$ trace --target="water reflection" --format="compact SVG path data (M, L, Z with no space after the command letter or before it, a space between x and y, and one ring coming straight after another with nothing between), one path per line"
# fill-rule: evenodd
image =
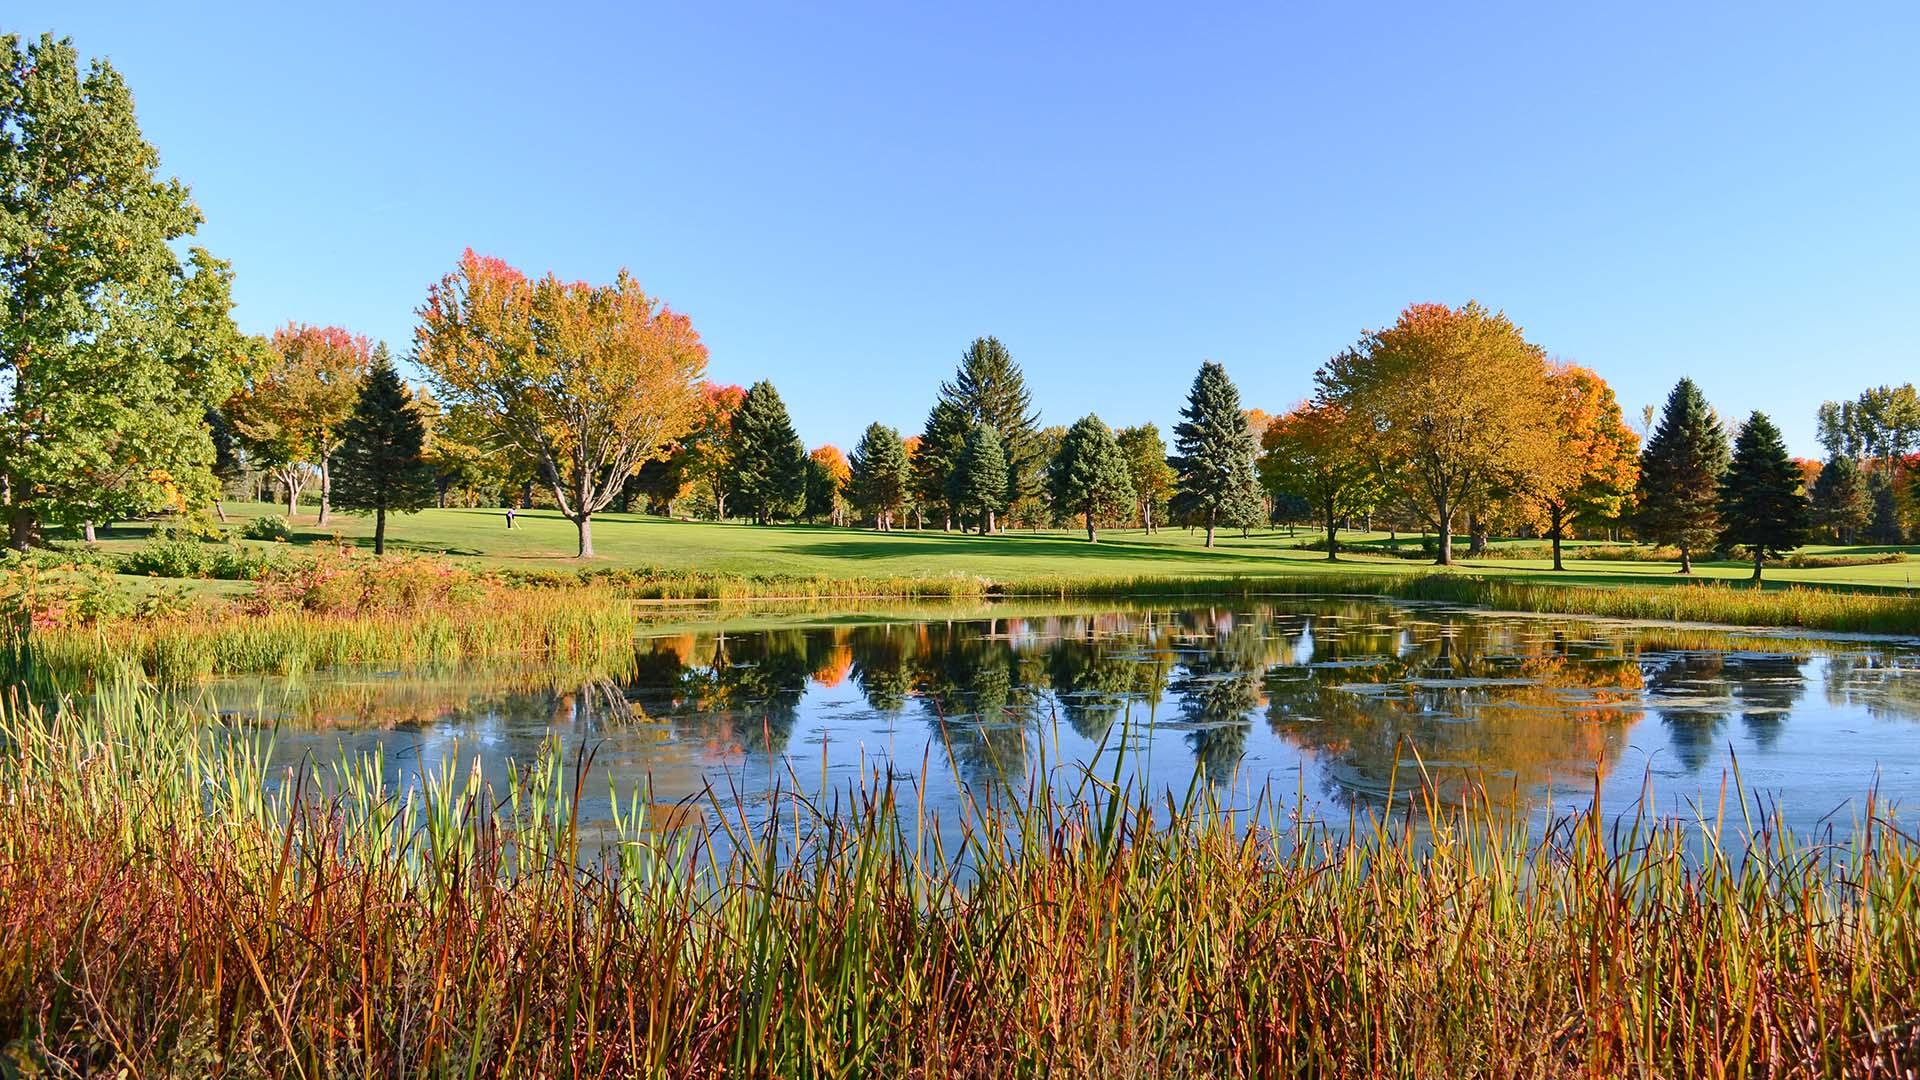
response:
M1353 808L1378 808L1424 785L1450 798L1473 784L1538 809L1601 795L1624 807L1648 784L1666 812L1715 790L1735 759L1792 813L1825 814L1878 782L1883 796L1897 799L1920 783L1920 657L1907 648L1834 642L1733 649L1718 635L1512 617L1360 601L1306 599L1269 604L1040 613L990 607L976 617L746 632L693 632L641 640L632 667L617 677L559 688L475 686L464 680L364 676L210 686L205 692L228 714L277 725L276 757L370 753L390 758L400 779L446 756L469 754L486 770L532 755L550 735L575 748L594 747L597 790L648 784L664 800L719 789L748 804L774 786L839 787L879 770L917 778L936 807L968 790L1023 784L1043 770L1075 770L1109 753L1099 768L1179 792L1197 778L1226 792L1301 792L1304 812L1334 818Z

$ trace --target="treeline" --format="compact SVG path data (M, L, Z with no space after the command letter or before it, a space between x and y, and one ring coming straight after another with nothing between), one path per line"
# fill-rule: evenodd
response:
M1790 461L1768 418L1755 412L1732 437L1691 382L1679 383L1643 449L1605 381L1589 369L1554 361L1503 314L1478 306L1413 305L1319 367L1313 398L1276 417L1246 406L1220 364L1201 365L1168 442L1151 422L1113 430L1096 415L1045 427L1011 352L993 336L974 340L915 432L873 423L847 456L831 445L806 450L774 385L722 386L706 381L707 350L689 319L643 291L625 271L606 285L533 276L471 251L425 294L409 354L427 384L407 387L385 346L342 328L289 325L264 338L241 335L230 318L231 269L201 249L173 251L201 220L185 185L157 176L158 154L142 140L124 83L105 61L82 70L69 42L0 38L8 78L0 115L8 228L0 233L0 380L0 488L13 547L33 545L48 527L78 528L163 510L218 514L220 492L276 490L292 515L311 490L323 525L335 507L374 515L376 550L384 547L387 517L437 503L551 505L577 526L580 555L592 555L592 516L609 508L702 517L982 531L1060 526L1157 528L1169 521L1206 531L1311 519L1325 528L1327 557L1337 559L1342 523L1433 533L1436 560L1450 564L1459 527L1477 550L1493 532L1550 537L1557 569L1566 537L1629 534L1678 548L1683 573L1700 551L1747 552L1756 565L1801 543L1816 524L1840 538L1902 539L1908 454L1920 441L1920 402L1909 385L1821 407L1821 433L1833 456L1823 469Z

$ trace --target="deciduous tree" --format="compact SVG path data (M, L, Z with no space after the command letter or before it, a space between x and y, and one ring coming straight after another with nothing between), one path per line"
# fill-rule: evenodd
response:
M1788 454L1779 431L1765 414L1756 411L1747 419L1735 441L1731 463L1722 480L1719 500L1720 540L1723 546L1745 548L1754 560L1753 581L1760 582L1766 558L1785 554L1805 543L1809 525L1809 511L1799 472Z
M1542 459L1518 487L1522 500L1537 509L1552 542L1553 570L1564 570L1562 549L1569 525L1578 518L1601 519L1616 517L1637 482L1639 440L1627 426L1611 388L1592 369L1564 363L1553 368L1548 376L1552 410L1546 417L1559 441L1553 453Z
M1049 467L1049 485L1056 510L1083 516L1089 542L1097 542L1096 521L1102 515L1122 512L1132 507L1135 497L1125 457L1111 431L1096 415L1088 415L1068 429Z
M1658 424L1641 455L1635 519L1639 531L1649 539L1678 546L1681 554L1680 574L1691 574L1691 553L1700 546L1712 542L1719 526L1719 484L1728 464L1729 448L1724 428L1693 381L1683 377L1670 393Z
M848 460L837 447L827 444L809 452L805 480L804 509L810 523L819 515L826 515L832 525L844 525L844 496L850 480L850 466Z
M1327 559L1337 560L1337 531L1340 520L1366 511L1378 502L1381 494L1377 471L1363 444L1364 433L1340 405L1307 402L1270 421L1262 437L1263 455L1258 465L1263 482L1276 498L1293 495L1307 503L1320 518L1326 533Z
M1551 402L1545 355L1507 316L1471 303L1456 309L1437 304L1415 304L1404 310L1393 326L1366 334L1357 346L1330 360L1316 375L1321 401L1342 407L1369 432L1367 444L1389 476L1429 510L1439 534L1438 563L1451 565L1453 524L1458 513L1532 473L1557 447L1550 425L1543 423Z
M726 442L728 486L734 496L760 525L770 524L775 516L790 516L802 507L805 479L805 451L778 392L769 381L762 380L749 387L733 419Z
M1257 486L1255 471L1256 449L1237 390L1221 365L1206 361L1197 374L1175 430L1175 455L1168 461L1176 476L1176 511L1205 526L1207 547L1212 548L1218 524L1237 524L1249 492Z
M1168 462L1168 450L1155 424L1145 423L1140 425L1121 429L1116 437L1127 463L1129 478L1136 496L1138 516L1144 530L1149 534L1156 532L1159 509L1165 506L1173 492L1175 475Z
M591 515L611 504L628 476L689 431L699 415L706 350L689 319L647 295L624 269L610 286L563 282L551 275L535 283L501 261L467 251L458 269L434 285L420 311L415 354L443 402L481 406L498 436L533 461L561 511L577 525L580 557L592 556Z
M343 509L372 513L375 517L374 554L383 555L388 513L411 513L431 505L435 496L434 478L425 456L428 429L422 410L394 367L383 344L375 350L372 370L364 381L353 410L341 426L341 442L336 457L335 496Z
M896 430L875 422L867 428L855 448L850 463L851 478L850 491L854 505L872 518L877 529L888 532L892 529L895 517L907 503L912 479L906 448Z
M291 324L273 332L264 356L229 403L228 412L243 437L276 471L290 490L290 516L298 488L297 471L310 464L317 472L320 486L319 525L327 524L331 502L332 459L341 444L343 424L352 412L372 362L372 345L366 337L340 328Z
M230 269L197 247L178 255L172 243L193 234L203 219L183 183L158 177L159 154L142 138L128 87L110 63L96 60L83 71L71 42L44 35L32 43L12 34L0 36L0 501L5 501L10 545L22 549L39 540L43 524L79 523L172 506L183 509L211 497L213 448L204 415L231 391L242 358L242 340L230 321Z

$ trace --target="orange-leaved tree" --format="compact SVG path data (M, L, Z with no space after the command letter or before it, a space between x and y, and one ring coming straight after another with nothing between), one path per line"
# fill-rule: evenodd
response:
M1569 524L1578 519L1607 520L1616 519L1638 480L1639 439L1626 423L1611 387L1593 370L1575 364L1555 364L1548 373L1552 410L1543 420L1550 424L1559 441L1555 451L1538 461L1529 480L1521 486L1552 540L1553 570L1563 570L1562 548Z
M1367 333L1357 345L1332 359L1316 374L1320 402L1342 406L1366 432L1366 444L1386 475L1403 487L1408 496L1425 507L1439 535L1438 563L1452 565L1452 528L1459 512L1537 473L1559 444L1549 422L1551 399L1545 354L1506 316L1471 302L1457 309L1428 302L1407 307L1391 327Z
M337 327L290 324L275 331L259 354L245 381L227 404L227 415L251 453L265 465L287 490L291 518L310 466L318 471L321 495L318 523L325 526L330 512L331 460L342 439L341 429L358 400L360 388L371 367L372 347L368 338Z
M473 405L498 436L532 461L563 514L577 526L579 556L592 557L591 515L611 504L628 476L669 449L698 420L707 352L690 320L647 295L624 269L609 286L563 281L553 275L533 281L502 261L466 251L457 269L432 287L419 312L415 357L444 403Z
M1263 453L1258 463L1261 479L1271 494L1296 496L1312 506L1326 529L1327 559L1337 559L1337 529L1340 519L1371 510L1381 499L1381 487L1375 465L1365 446L1365 432L1339 404L1304 402L1288 412L1269 421L1261 437Z
M835 445L827 444L810 451L806 475L804 511L810 523L817 514L826 514L831 524L838 526L845 523L845 495L851 481L851 466L846 456Z

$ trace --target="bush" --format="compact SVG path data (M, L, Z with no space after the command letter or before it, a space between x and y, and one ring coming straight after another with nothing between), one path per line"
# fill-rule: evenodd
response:
M231 533L228 528L203 515L193 515L156 523L149 534L152 539L187 541L206 543L225 543L231 540Z
M246 604L259 613L293 606L317 614L347 615L407 612L463 606L480 601L488 591L487 580L444 559L424 557L369 559L342 549L307 563L275 565L257 579L261 582Z
M283 568L290 563L285 556L277 553L243 548L236 545L214 545L182 540L155 539L123 557L118 569L128 574L175 578L201 578L225 580L256 580L273 570Z
M285 542L291 539L291 530L286 519L277 515L266 515L250 520L244 528L243 535L246 539L262 541L274 541Z

